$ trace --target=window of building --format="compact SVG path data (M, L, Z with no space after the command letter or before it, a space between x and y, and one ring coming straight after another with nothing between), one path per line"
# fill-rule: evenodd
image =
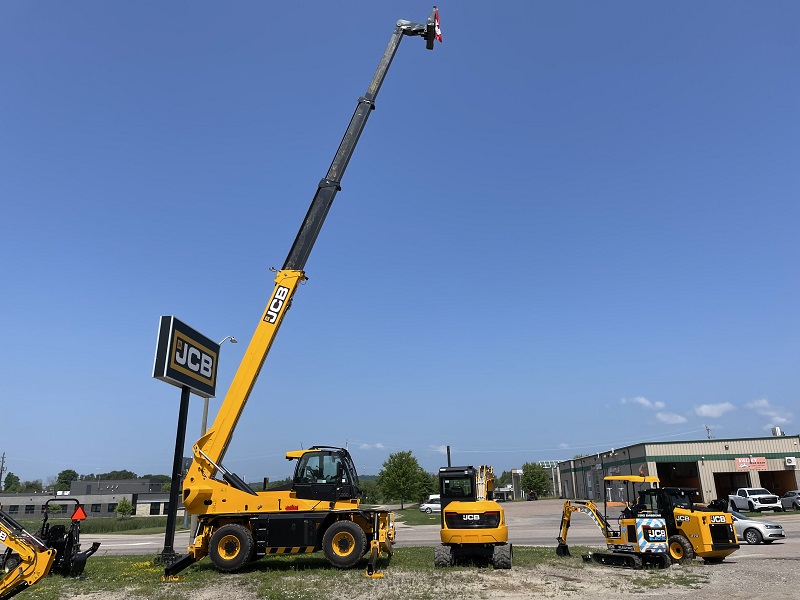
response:
M150 504L150 515L157 515L161 514L160 512L160 508L161 504L156 502Z
M115 510L117 506L117 503L109 503L108 505L108 509L107 509L109 513L113 513Z
M91 512L94 513L99 513L101 510L101 504L92 504L91 507Z
M33 505L26 505L25 508L25 514L34 514L35 508L35 506Z
M19 512L19 505L10 505L9 508L9 514L18 514Z

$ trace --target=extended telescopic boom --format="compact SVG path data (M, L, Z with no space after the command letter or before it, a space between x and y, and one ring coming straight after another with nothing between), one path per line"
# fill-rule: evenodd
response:
M403 36L419 36L426 40L428 49L432 49L434 40L441 39L437 31L438 12L435 6L425 25L402 20L398 21L366 93L361 97L333 160L325 176L320 182L309 209L281 270L277 272L274 290L212 426L194 447L194 462L189 473L197 473L198 467L209 478L219 469L226 481L234 487L246 491L239 478L227 476L219 467L230 442L234 430L298 285L306 278L303 270L337 192L341 189L341 181L370 113L375 107L375 100L398 48ZM191 490L185 489L185 499Z

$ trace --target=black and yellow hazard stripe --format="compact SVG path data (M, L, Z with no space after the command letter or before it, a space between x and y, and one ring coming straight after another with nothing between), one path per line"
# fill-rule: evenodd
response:
M315 547L311 546L303 546L299 547L271 547L266 549L266 554L286 554L307 553L311 553L315 551Z

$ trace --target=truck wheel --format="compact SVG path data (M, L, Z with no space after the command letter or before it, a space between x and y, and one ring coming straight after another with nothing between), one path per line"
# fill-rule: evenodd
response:
M800 503L796 502L794 502L793 505L793 509L796 510L800 510Z
M511 569L513 552L512 545L511 543L494 546L493 551L492 564L495 569Z
M448 546L441 545L435 547L434 554L434 567L448 567L453 566L454 560L451 548Z
M669 537L668 544L668 549L670 557L674 563L682 563L686 561L693 560L695 556L693 548L688 539L681 535L674 535Z
M250 560L253 554L254 541L250 532L246 527L238 524L228 524L221 527L212 535L209 545L209 555L212 562L219 570L229 572L237 570Z
M323 551L328 561L336 567L345 569L353 567L361 558L364 554L367 543L366 536L361 527L352 521L344 520L334 522L327 530L323 537Z
M425 512L428 514L432 514L432 508L429 507L425 509Z
M746 542L753 545L762 543L763 538L759 531L755 529L750 528L745 531L743 536Z
M748 508L749 512L756 512L754 504L752 502L748 502Z

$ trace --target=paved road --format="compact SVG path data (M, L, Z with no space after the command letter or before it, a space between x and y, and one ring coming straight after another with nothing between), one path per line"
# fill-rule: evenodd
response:
M555 548L559 530L563 500L541 500L529 502L512 502L504 504L509 530L510 541L516 545L547 546ZM784 527L788 538L769 545L752 546L744 544L736 554L737 559L796 558L800 553L800 512L773 515L767 512L762 518L778 520ZM118 555L127 554L156 555L164 548L164 535L93 535L83 534L80 539L85 549L94 541L101 541L101 546L98 555ZM409 526L397 522L397 547L432 546L439 544L439 525ZM603 538L591 519L577 513L572 520L567 542L574 546L581 545L599 547L604 547ZM185 552L189 542L189 532L183 531L176 534L174 550L179 553Z

